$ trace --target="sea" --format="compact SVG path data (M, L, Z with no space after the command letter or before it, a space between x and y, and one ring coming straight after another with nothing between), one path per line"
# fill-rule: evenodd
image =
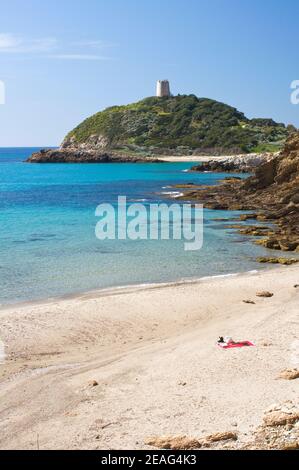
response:
M239 212L204 209L203 247L197 251L185 251L182 240L99 240L94 233L98 220L95 214L98 205L104 203L116 205L119 195L126 196L128 203L138 202L147 206L152 203L173 203L178 191L173 185L190 183L216 185L220 180L230 175L218 173L192 173L187 171L195 163L77 164L29 164L24 161L39 148L0 148L0 305L57 297L99 289L197 279L202 277L223 275L261 269L262 265L256 261L256 257L267 255L269 251L250 242L250 238L242 236L227 226L231 222L220 219L227 218L233 221Z

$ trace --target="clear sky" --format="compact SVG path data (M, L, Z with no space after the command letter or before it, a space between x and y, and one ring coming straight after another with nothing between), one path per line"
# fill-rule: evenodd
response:
M156 80L166 78L170 80L173 93L190 94L217 99L236 107L250 117L271 117L280 122L292 123L299 127L299 107L290 103L290 83L299 78L299 4L298 0L11 0L0 0L0 79L6 86L6 105L0 105L0 146L47 146L59 144L65 134L86 117L108 106L129 103L154 94Z

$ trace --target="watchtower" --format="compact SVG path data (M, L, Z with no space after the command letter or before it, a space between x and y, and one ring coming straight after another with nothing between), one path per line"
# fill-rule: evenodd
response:
M158 80L157 83L156 92L156 96L159 97L169 97L171 96L170 89L170 85L168 80Z

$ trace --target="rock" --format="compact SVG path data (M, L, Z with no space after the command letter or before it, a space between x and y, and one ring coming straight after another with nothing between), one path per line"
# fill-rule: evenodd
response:
M230 440L236 441L238 438L237 432L222 432L209 435L200 439L190 438L186 436L177 436L155 437L150 438L145 441L145 444L154 447L161 449L182 450L194 450L199 449L203 447L210 447L211 444Z
M282 152L257 167L253 176L244 181L225 181L217 186L206 187L199 191L185 191L182 199L199 201L207 208L229 210L236 207L243 211L251 211L250 214L243 214L239 219L245 221L251 219L271 221L276 224L275 233L264 234L265 238L260 244L270 249L299 252L299 167L299 131L290 135ZM280 264L290 264L286 262Z
M204 438L204 441L211 442L209 443L216 442L230 440L237 440L238 438L238 436L236 432L221 432L223 433L218 433L212 434Z
M211 158L211 160L192 167L190 171L197 172L227 172L250 173L260 165L272 160L272 159L279 154L268 153L259 154L255 153L243 155L239 155L223 157ZM228 182L233 184L239 180L240 178L235 177L225 178L224 182Z
M240 214L239 220L242 221L252 220L257 219L258 215L256 214L242 214L241 216Z
M262 424L253 432L253 439L238 447L238 449L247 450L297 450L299 441L299 410L294 403L290 401L287 401L282 404L272 404L264 413L265 415Z
M285 443L281 448L281 450L289 451L298 450L299 448L299 439L297 442L293 442Z
M153 437L146 440L145 444L149 446L155 447L159 449L182 450L194 450L202 448L202 444L199 440L185 436L168 436L166 437Z
M30 163L152 163L161 162L156 158L128 155L120 152L112 151L95 150L77 149L61 148L56 150L50 149L44 149L31 155L27 162Z
M88 384L92 387L97 387L99 385L97 381L96 380L93 380Z
M260 291L262 292L257 292L256 295L257 297L270 298L274 296L274 294L268 291Z
M286 265L290 265L295 264L299 262L299 259L293 258L284 258L278 257L280 258L270 257L258 257L257 260L258 262L263 263L279 264Z
M251 300L244 300L242 301L246 304L255 304L255 302Z
M293 380L299 378L299 370L297 369L286 369L280 373L279 378L287 380Z
M298 242L296 241L290 241L286 239L280 239L278 242L281 250L284 251L293 251L297 248Z
M273 427L280 426L288 424L292 424L296 423L299 419L299 412L291 413L293 414L284 413L280 411L274 411L264 417L264 424L268 427Z

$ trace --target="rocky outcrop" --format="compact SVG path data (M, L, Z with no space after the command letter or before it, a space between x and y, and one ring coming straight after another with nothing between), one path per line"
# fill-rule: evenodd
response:
M226 441L236 441L238 437L237 433L229 431L230 432L221 432L213 434L203 437L199 439L186 436L174 436L156 437L152 437L146 440L145 444L149 446L161 449L180 450L195 450L203 448L209 448L213 444L220 443Z
M251 154L243 155L220 157L216 159L212 159L209 161L196 166L192 167L190 171L199 172L225 172L250 173L254 171L258 166L264 163L270 162L274 158L278 156L278 153L272 154L274 153L267 153L257 154L255 153Z
M289 450L299 450L299 411L298 406L290 401L280 405L272 405L265 411L262 423L254 433L254 440L242 448L244 449L250 449Z
M269 220L276 225L276 230L261 242L266 247L286 251L299 251L299 131L290 136L283 151L274 158L259 166L253 176L244 181L236 179L230 179L217 186L206 187L199 189L190 187L190 189L184 192L182 199L193 200L199 200L205 207L213 209L255 211L254 214L245 215L242 220L253 219L265 221Z
M87 151L89 152L102 151L109 148L110 142L108 138L103 135L92 135L85 141L81 143L77 142L74 136L67 136L64 140L61 145L61 149L71 151Z
M299 370L297 369L285 369L280 373L279 378L286 380L294 380L299 378Z
M99 151L92 151L88 149L75 149L67 145L63 148L54 150L52 149L44 149L31 155L31 157L26 161L29 163L129 163L149 163L158 162L159 160L152 158L148 158L136 156L131 156L124 154L113 152Z
M261 424L248 435L240 432L237 433L233 431L216 433L208 436L200 437L177 436L153 437L145 440L145 444L153 448L177 450L195 450L199 449L224 450L299 450L299 411L298 404L291 401L287 401L281 404L274 404L264 411Z

